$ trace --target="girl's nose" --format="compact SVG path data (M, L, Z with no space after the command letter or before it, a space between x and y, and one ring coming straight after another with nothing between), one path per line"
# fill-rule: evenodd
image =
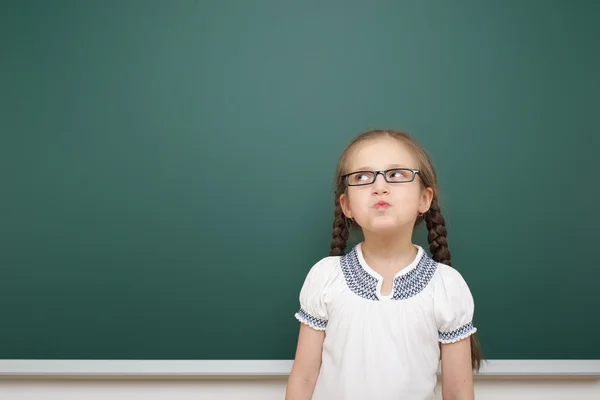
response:
M387 182L382 174L378 174L375 179L375 181L373 184L373 194L378 195L388 194L389 192L389 187Z

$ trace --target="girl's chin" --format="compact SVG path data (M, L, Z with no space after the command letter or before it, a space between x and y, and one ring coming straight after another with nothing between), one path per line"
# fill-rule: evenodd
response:
M397 234L401 231L407 227L412 227L412 223L413 222L409 221L405 223L396 219L378 218L378 219L371 221L365 229L371 232L378 234Z

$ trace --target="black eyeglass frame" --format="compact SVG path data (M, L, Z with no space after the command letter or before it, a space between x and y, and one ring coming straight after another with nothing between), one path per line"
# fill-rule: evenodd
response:
M344 181L347 186L364 186L373 184L376 180L378 175L381 174L388 183L392 184L396 184L409 183L415 181L416 175L420 173L420 170L416 169L408 168L392 168L387 170L373 171L357 171L347 174L346 174L341 177ZM412 172L412 178L409 180L401 181L397 182L388 180L387 175L389 171L408 171ZM349 176L361 173L369 173L373 174L373 178L370 182L358 184L349 184Z

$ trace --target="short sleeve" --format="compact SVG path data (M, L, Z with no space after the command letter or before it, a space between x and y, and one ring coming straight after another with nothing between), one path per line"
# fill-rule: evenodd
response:
M295 316L300 322L306 324L316 330L325 330L328 322L328 316L325 298L326 294L326 287L330 276L334 261L334 257L327 257L322 259L313 266L308 273L301 288L299 298L300 307Z
M470 290L466 282L460 273L451 267L443 264L438 265L439 276L436 282L434 299L435 307L435 317L439 335L439 341L442 343L452 343L468 337L478 330L473 324L474 306L474 301Z

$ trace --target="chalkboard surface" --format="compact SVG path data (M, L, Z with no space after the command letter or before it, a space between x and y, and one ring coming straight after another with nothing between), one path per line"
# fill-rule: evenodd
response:
M1 306L0 359L292 359L299 325L294 318L300 287L309 268L329 251L333 212L332 181L336 162L344 146L358 133L369 128L393 128L409 131L431 153L441 181L441 203L446 218L453 263L469 283L476 302L476 322L485 356L491 359L600 359L597 342L600 270L597 257L600 60L598 49L600 3L591 1L300 1L10 1L0 4L0 302ZM423 230L414 239L425 245Z

